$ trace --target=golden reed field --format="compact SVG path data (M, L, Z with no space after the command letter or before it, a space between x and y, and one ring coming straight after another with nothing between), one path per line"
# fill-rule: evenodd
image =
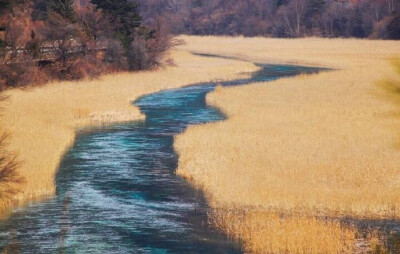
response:
M394 94L387 91L399 91L399 86L395 86L400 80L390 59L400 54L400 43L393 41L379 41L339 39L286 39L210 37L183 37L186 43L179 49L194 52L230 56L251 61L273 63L290 63L304 65L329 67L336 70L312 75L306 75L250 86L217 89L206 98L208 103L221 109L228 117L227 121L191 127L183 134L176 138L175 147L180 155L178 173L187 178L203 189L214 211L211 220L217 227L244 244L249 252L260 253L330 253L378 251L388 245L390 237L368 220L400 219L400 148L399 144L400 108L392 99ZM361 230L362 225L366 226L369 230Z
M41 87L7 90L5 95L9 98L1 103L1 130L6 131L10 136L8 140L8 150L17 154L21 165L18 171L26 180L18 197L18 202L22 202L45 198L55 193L55 175L61 158L74 141L76 135L76 131L86 126L121 121L130 121L144 118L140 111L130 102L143 95L165 89L178 87L200 82L220 79L224 80L233 79L244 76L243 72L250 72L258 69L253 64L239 61L198 57L182 51L174 51L170 53L176 66L170 66L159 70L135 73L125 73L106 76L99 79L74 82L58 82ZM0 207L8 207L10 203L3 200Z
M105 76L97 80L57 83L35 88L10 90L6 92L8 100L1 103L1 128L10 133L8 150L16 153L21 164L18 172L27 179L18 198L20 202L51 196L55 190L54 178L61 158L73 141L78 130L86 126L118 121L127 121L144 118L130 102L144 94L203 81L237 79L258 68L250 62L278 63L330 67L333 71L284 79L241 87L219 88L207 97L207 103L221 109L228 117L227 121L191 127L175 139L175 147L180 156L177 173L187 178L204 191L211 206L210 223L230 237L243 243L249 253L338 253L382 251L389 245L389 235L369 221L380 221L400 218L400 112L397 83L399 78L390 60L400 53L400 43L392 41L379 41L344 39L283 39L228 37L201 37L179 36L187 42L170 53L176 65L153 71ZM223 55L247 61L195 56L188 52ZM10 205L3 202L2 207Z

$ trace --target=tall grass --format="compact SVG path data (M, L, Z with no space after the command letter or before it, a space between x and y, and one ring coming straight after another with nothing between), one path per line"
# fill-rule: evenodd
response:
M218 229L237 241L244 243L246 249L253 253L348 253L355 250L354 245L357 235L357 229L350 225L333 220L319 219L305 215L298 215L282 214L264 211L244 210L238 210L234 209L229 211L216 209L211 218L211 223ZM371 250L373 246L368 246Z
M363 230L353 224L343 222L347 217L355 220L376 219L398 219L400 215L400 152L395 145L400 121L391 114L399 109L380 94L375 82L396 76L387 59L400 51L398 42L314 38L294 40L260 38L200 37L184 37L186 42L173 55L177 67L170 67L153 72L111 75L98 80L73 83L57 83L41 88L8 91L11 100L2 103L4 110L0 127L12 133L9 149L17 152L24 163L17 171L27 181L18 197L22 199L31 199L41 195L54 193L54 176L60 159L67 147L73 142L77 128L106 122L142 119L142 114L128 102L144 94L203 81L219 79L235 79L256 68L253 64L225 59L206 58L183 53L187 51L232 56L250 60L333 67L336 71L281 80L252 86L218 89L207 97L207 103L220 108L228 117L228 121L191 127L176 139L175 147L180 155L178 173L185 176L203 188L210 204L215 209L210 221L233 238L242 241L249 251L257 253L334 253L377 250L383 241L377 228Z
M137 107L133 106L131 102L140 96L164 89L180 87L194 83L208 81L216 79L234 79L246 76L243 72L249 72L257 70L256 66L250 63L233 60L228 61L216 58L207 58L195 56L185 52L172 51L170 57L174 59L175 66L167 66L154 71L146 71L134 73L122 73L104 76L98 79L73 82L55 82L42 87L37 87L7 90L4 95L8 96L8 100L0 102L2 108L0 125L0 129L11 134L6 148L16 152L23 163L15 170L16 164L8 164L12 169L4 171L5 178L12 180L18 180L12 177L15 172L26 179L26 184L21 185L21 192L17 193L12 188L8 188L8 193L18 195L14 196L21 202L39 199L52 195L55 191L55 175L61 158L66 150L74 141L76 131L88 126L143 119L143 116ZM0 208L8 205L0 203ZM12 187L10 184L3 187Z
M306 75L250 86L219 89L207 96L207 103L221 109L229 117L226 121L189 128L175 139L175 147L180 156L177 173L186 177L203 188L212 207L219 211L228 206L230 210L247 211L246 215L219 212L213 222L232 237L243 241L248 250L257 253L335 253L378 250L385 242L384 232L369 220L381 221L400 218L400 153L396 143L400 120L392 112L398 112L398 107L386 99L376 83L388 77L393 79L396 74L387 59L400 52L400 43L392 41L377 41L312 38L289 40L263 38L203 37L184 37L187 44L180 49L209 54L220 54L254 61L282 63L295 63L331 67L336 70L313 75ZM347 219L363 223L343 223ZM360 224L369 225L363 228Z

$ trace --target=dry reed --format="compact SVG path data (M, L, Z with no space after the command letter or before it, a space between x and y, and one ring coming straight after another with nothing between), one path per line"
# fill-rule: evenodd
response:
M4 92L9 99L1 102L2 113L1 120L1 129L10 133L8 150L17 152L21 166L16 171L27 180L16 197L20 202L38 199L52 195L55 191L55 175L61 158L67 149L74 142L76 130L89 125L104 124L115 122L138 120L143 118L138 108L130 103L140 96L164 89L179 87L194 83L220 79L224 80L247 76L246 72L253 71L258 68L253 64L234 60L228 61L215 58L214 59L195 56L185 52L173 51L171 56L176 65L163 68L156 71L149 71L134 73L123 73L105 76L99 79L74 82L57 82L41 87L33 87L25 89L14 89Z
M255 65L232 60L198 57L183 52L188 51L237 57L257 61L332 67L339 70L315 75L308 75L245 87L221 88L207 97L207 101L225 112L230 120L190 128L176 139L175 146L180 155L178 173L185 176L203 188L214 211L212 218L214 225L235 239L242 241L249 251L263 253L335 253L365 250L372 250L379 245L376 234L360 237L360 233L353 225L340 222L340 218L398 218L400 214L400 156L396 144L399 119L394 117L399 107L385 99L383 90L375 85L378 81L396 75L387 59L400 51L398 42L314 38L293 40L288 39L195 37L182 36L187 43L172 54L177 66L153 72L111 75L98 80L52 84L42 88L8 91L11 100L3 103L2 129L11 130L10 149L17 152L24 163L18 172L28 180L19 199L29 199L54 193L54 177L59 161L65 150L73 142L76 129L90 124L137 119L144 117L128 102L141 95L165 89L213 79L234 79L256 69ZM229 207L236 212L224 212L224 207Z
M355 250L354 243L356 241L357 229L352 226L337 221L322 219L318 219L314 217L285 215L272 212L256 211L246 210L248 211L233 210L228 212L216 210L211 217L211 221L215 227L221 230L236 241L243 242L247 251L258 253L347 253ZM372 246L366 246L372 249Z
M221 109L228 117L228 121L192 127L176 138L175 147L180 155L178 173L190 179L204 189L210 203L216 209L228 206L239 210L256 208L267 211L263 216L250 217L245 220L246 229L240 228L240 220L234 219L228 214L219 216L219 226L232 235L240 236L250 251L284 253L332 253L349 252L349 245L357 246L357 231L353 226L339 224L334 221L319 221L319 217L370 219L391 219L400 217L400 152L396 146L399 118L393 117L399 108L384 97L384 92L375 85L381 80L397 75L387 59L400 52L400 43L392 41L378 41L310 38L289 40L262 38L200 37L183 36L187 44L180 49L198 53L215 54L262 62L294 63L335 68L335 71L284 79L272 82L243 87L221 88L206 97L208 103ZM293 215L283 222L275 213ZM282 230L288 238L273 238ZM254 234L259 227L268 229ZM298 234L301 240L297 240L292 234ZM372 239L367 239L372 247Z

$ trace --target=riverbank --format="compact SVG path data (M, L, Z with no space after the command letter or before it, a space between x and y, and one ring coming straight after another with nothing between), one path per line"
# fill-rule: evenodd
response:
M1 130L10 134L8 141L8 150L16 154L18 159L21 163L18 171L27 182L21 187L21 192L17 197L17 202L22 203L50 197L55 194L55 175L61 159L65 152L73 143L78 129L87 126L127 121L140 120L144 117L137 108L131 102L143 95L166 89L180 87L195 83L216 80L229 80L247 76L246 72L251 72L257 69L253 64L241 61L199 57L180 51L172 51L171 56L175 65L166 67L158 70L134 73L123 73L105 76L98 79L73 82L58 82L39 87L7 90L4 95L9 98L1 103ZM5 209L11 205L9 202L0 202L0 207Z
M373 227L367 232L361 230L357 225L345 222L345 218L365 224L368 219L382 220L400 218L400 152L398 146L400 120L397 116L399 109L378 85L383 80L396 77L396 72L388 59L400 53L400 43L392 41L380 41L312 38L308 39L288 39L209 37L183 37L187 44L180 47L181 50L206 54L215 54L258 62L281 63L329 67L336 70L315 75L306 75L250 86L218 89L207 97L208 103L219 108L229 117L223 122L191 127L176 139L175 147L180 155L178 173L188 178L205 190L209 201L216 212L213 217L215 225L232 237L243 242L248 250L257 253L283 252L298 253L333 253L372 249L379 244L379 229Z

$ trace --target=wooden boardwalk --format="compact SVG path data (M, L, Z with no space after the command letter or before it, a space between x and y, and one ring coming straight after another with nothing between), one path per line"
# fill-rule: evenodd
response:
M54 46L45 46L39 48L38 52L34 52L23 47L13 48L8 47L0 49L0 64L16 64L21 63L44 62L53 62L60 58L61 51L58 47ZM94 51L99 52L107 50L107 46L98 46L94 48L86 47L82 45L76 45L74 46L68 47L67 51L63 54L70 55L76 55L81 53Z

